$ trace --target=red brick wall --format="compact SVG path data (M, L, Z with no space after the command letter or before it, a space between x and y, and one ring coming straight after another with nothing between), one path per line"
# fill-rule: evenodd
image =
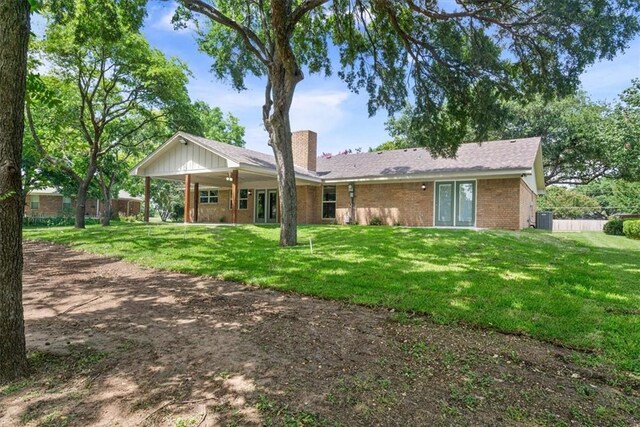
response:
M316 171L317 153L317 134L314 132L305 130L303 131L297 131L292 133L292 145L294 164L304 168L310 171Z
M509 178L507 179L490 179L477 181L477 215L476 226L482 228L493 228L510 229L515 230L520 229L520 182L523 181L519 178Z
M76 205L76 201L72 197L71 204L71 212L63 212L63 195L48 195L39 195L40 204L38 209L34 210L30 209L31 203L31 195L27 195L25 206L25 216L32 217L54 217L66 215L72 215L75 213ZM86 215L94 217L96 216L96 209L97 203L96 199L88 199L86 203Z
M373 216L381 217L384 224L391 225L398 224L406 226L433 226L434 192L434 182L425 182L426 190L421 190L422 182L411 183L365 184L355 183L354 218L359 224L369 224ZM482 228L497 228L518 230L529 226L528 222L530 206L533 202L535 212L535 195L520 178L477 180L477 195L476 226ZM321 219L322 201L322 186L297 186L298 223L303 224L314 224L331 221ZM223 216L226 222L231 222L231 213L228 207L230 192L226 190L219 190L218 204L199 204L199 222L218 223ZM350 212L350 202L347 185L336 185L336 223L344 224ZM247 210L238 210L238 223L253 223L255 192L252 188Z
M126 216L135 216L139 214L141 210L141 201L132 200L114 199L112 202L112 210L114 215L116 214Z
M318 186L297 186L297 199L298 223L303 224L314 224L321 223L321 207L322 199L321 201L322 187Z
M229 201L231 197L231 190L218 190L218 203L214 204L207 204L199 203L198 210L198 222L203 223L216 223L225 222L230 223L232 220L232 213L229 207ZM251 195L248 196L248 205L247 209L238 209L238 215L237 222L243 224L253 223L254 210L255 190L251 189ZM191 190L191 206L194 207L194 198L197 196ZM193 207L190 215L193 217ZM221 221L222 217L225 219Z
M63 211L63 196L59 195L39 195L39 208L32 210L31 207L31 202L32 196L27 194L25 206L25 216L32 217L53 217L62 215Z
M414 182L412 183L373 184L354 184L354 219L360 224L366 225L370 223L372 217L380 217L386 225L398 224L408 226L433 226L433 182L425 182L426 190L421 189L422 182ZM337 194L336 223L344 224L349 214L349 202L348 185L338 185L336 189Z

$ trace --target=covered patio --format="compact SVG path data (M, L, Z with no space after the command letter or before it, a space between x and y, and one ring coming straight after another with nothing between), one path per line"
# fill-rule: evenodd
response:
M141 162L131 171L131 175L145 177L145 199L144 220L149 222L149 211L151 179L157 179L184 182L184 223L206 222L255 223L277 223L280 219L280 212L277 188L276 170L273 157L266 154L229 145L182 133L177 133ZM301 168L296 167L296 185L313 186L319 187L321 183L320 179Z

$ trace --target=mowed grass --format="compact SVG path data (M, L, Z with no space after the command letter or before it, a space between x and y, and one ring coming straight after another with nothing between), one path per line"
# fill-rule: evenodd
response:
M115 256L146 266L210 276L326 298L429 314L438 322L460 321L504 331L521 333L574 348L595 350L595 359L640 375L640 241L596 233L551 234L535 231L520 232L456 230L358 226L299 226L299 247L278 248L279 227L271 226L198 226L130 224L122 223L105 228L96 225L80 231L69 228L27 229L24 233L26 239L42 239L97 253Z

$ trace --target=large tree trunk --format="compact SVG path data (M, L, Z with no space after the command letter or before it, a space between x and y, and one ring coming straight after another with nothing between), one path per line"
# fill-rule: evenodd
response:
M268 132L276 163L281 221L280 240L280 246L297 246L297 197L290 122L290 110L296 85L304 78L297 64L292 64L274 63L269 71L269 80L267 90L267 96L263 110L263 119Z
M293 246L297 245L297 198L293 158L291 132L288 115L284 121L273 123L270 137L276 161L277 176L279 196L279 203L281 220L280 241L280 246Z
M87 172L83 179L80 182L76 199L75 228L84 229L85 227L86 206L87 196L91 183L97 170L97 157L95 148L91 147L90 161Z
M22 244L22 199L21 165L24 124L24 105L26 85L26 66L28 41L30 29L29 16L29 2L25 0L1 0L0 5L0 176L0 382L9 380L25 375L27 371L26 351L22 299L22 269L23 265Z
M104 196L104 200L101 221L101 226L109 226L111 218L113 213L112 208L112 199L110 191Z
M76 200L75 223L75 228L84 229L85 227L86 203L88 190L90 183L85 180L83 180L78 189Z

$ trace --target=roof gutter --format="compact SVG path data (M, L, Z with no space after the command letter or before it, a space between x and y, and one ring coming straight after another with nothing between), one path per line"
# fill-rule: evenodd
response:
M440 173L420 174L381 176L374 176L354 178L346 178L326 179L322 181L327 184L336 184L354 182L415 182L445 178L449 179L460 178L490 177L492 176L507 177L511 176L516 177L520 177L524 174L532 174L532 169L512 169L508 170L477 171L463 172L454 172Z

